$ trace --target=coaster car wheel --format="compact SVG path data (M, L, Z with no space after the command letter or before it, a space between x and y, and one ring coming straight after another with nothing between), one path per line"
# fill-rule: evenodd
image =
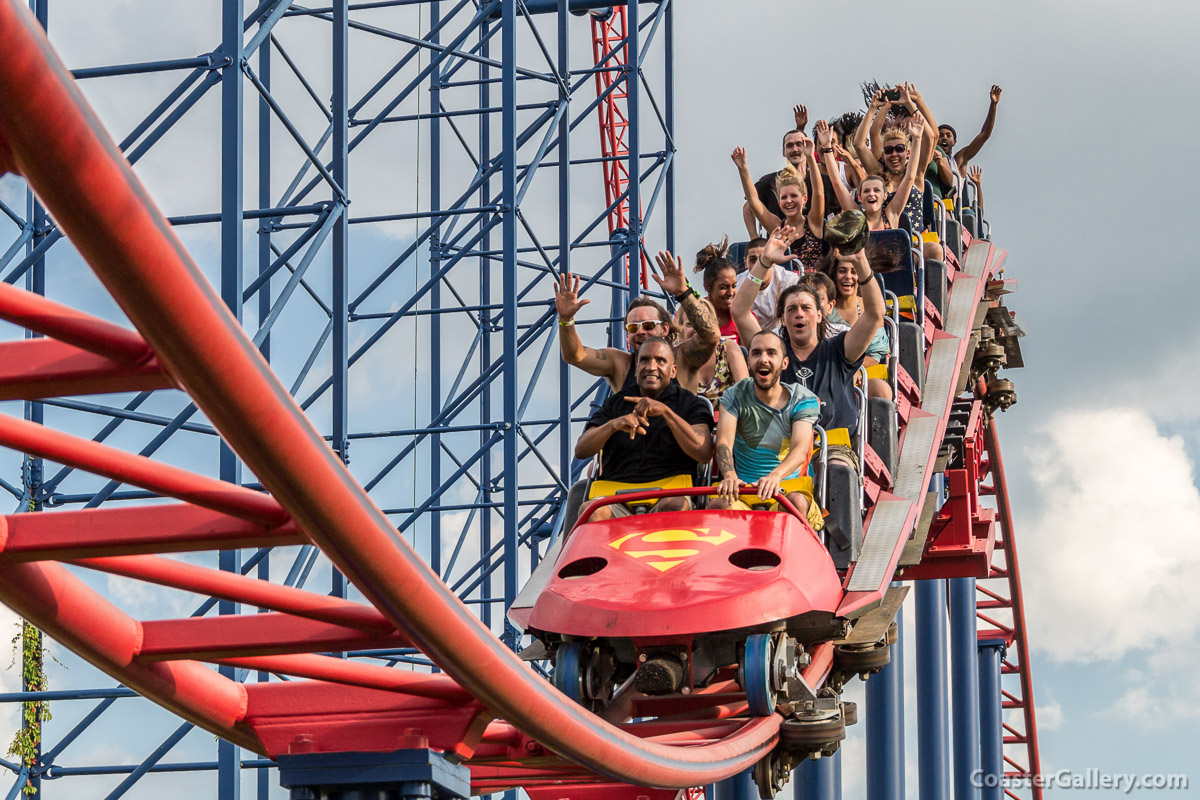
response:
M772 659L772 638L770 634L753 634L747 638L743 651L742 666L743 687L746 691L750 714L757 716L769 716L775 712L776 695L771 677Z
M555 656L553 682L556 688L573 701L580 704L587 704L585 692L585 672L587 649L583 643L572 642L560 645Z

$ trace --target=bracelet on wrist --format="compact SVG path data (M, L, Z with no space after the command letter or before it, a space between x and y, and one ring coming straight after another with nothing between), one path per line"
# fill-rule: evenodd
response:
M764 282L764 280L755 276L751 273L748 272L747 279L753 283L761 286Z
M573 318L564 318L560 317L558 320L558 326L564 328L568 327L572 327L576 324Z

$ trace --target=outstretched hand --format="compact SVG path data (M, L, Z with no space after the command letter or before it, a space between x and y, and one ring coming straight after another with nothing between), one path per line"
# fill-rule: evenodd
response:
M832 130L825 120L819 120L816 125L816 143L822 150L832 146Z
M747 168L747 164L746 151L744 147L739 146L734 148L731 154L731 158L740 171Z
M589 299L579 299L578 292L581 278L568 273L563 273L561 277L555 279L555 306L559 317L565 320L572 319L581 308L591 302Z
M800 103L793 108L794 115L795 127L800 130L804 130L807 126L809 117L808 112L805 106Z
M772 231L768 238L767 243L759 260L768 268L787 259L786 252L791 243L797 239L798 235L795 227L788 225L784 225Z
M968 170L968 180L978 188L980 187L982 175L982 168L976 165L971 165Z
M992 104L997 104L1000 100L1002 92L1002 88L997 85L992 85L990 92L990 100Z
M687 289L688 285L683 265L683 260L667 251L659 251L656 257L656 262L662 274L662 277L652 272L650 274L668 296L678 296Z
M919 112L914 112L907 122L907 128L914 148L919 145L923 136L925 129L925 121L923 115Z

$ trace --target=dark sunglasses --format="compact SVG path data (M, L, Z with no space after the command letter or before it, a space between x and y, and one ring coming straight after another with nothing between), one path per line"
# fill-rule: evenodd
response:
M883 154L888 155L894 153L904 153L908 147L903 144L898 144L896 145L888 145L883 148Z
M640 323L634 322L627 322L624 326L626 332L632 334L637 332L639 328L644 331L648 332L654 330L661 322L654 320L647 320Z

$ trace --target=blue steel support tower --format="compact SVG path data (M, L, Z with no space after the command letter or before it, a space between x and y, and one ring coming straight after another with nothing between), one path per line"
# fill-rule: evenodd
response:
M145 59L141 50L111 63L84 63L63 41L61 55L228 305L339 455L435 570L500 633L505 610L556 528L573 469L571 424L585 416L600 384L567 373L558 356L552 277L567 270L583 276L587 293L637 294L643 245L674 247L672 1L629 5L624 56L591 61L586 16L613 5L586 0L341 0L302 6L289 0L224 0L215 8L180 2L171 12L198 47ZM12 762L12 797L29 777L45 796L157 796L156 776L211 788L220 800L274 792L273 766L136 701L127 689L101 684L92 668L71 660L69 673L50 666L51 690L3 694L5 704L51 699L55 717L45 726L41 764L26 776ZM27 416L87 436L254 487L255 481L186 400L145 393L28 403ZM114 308L94 305L91 281L51 220L15 178L0 184L0 278L122 323ZM628 236L610 240L601 180L593 78L598 70L610 71L628 95L627 204L632 222ZM24 510L144 501L149 493L53 466L41 483L6 454L0 484ZM220 553L219 567L299 586L323 581L332 595L347 596L347 583L312 546ZM101 27L112 7L55 0L30 0L49 33ZM601 301L580 316L580 332L588 342L622 341ZM134 764L82 764L76 757L83 742L117 740ZM345 653L387 665L429 665L410 650ZM210 601L190 606L195 615L257 613L231 603ZM148 112L129 120L110 101L117 95ZM222 668L239 681L275 680L267 673ZM144 16L166 5L147 1L125 13ZM628 284L614 267L626 259L633 269Z

